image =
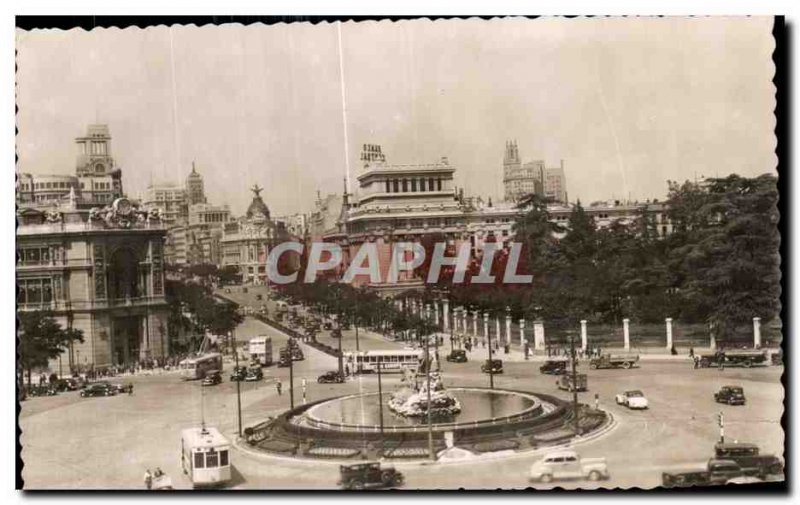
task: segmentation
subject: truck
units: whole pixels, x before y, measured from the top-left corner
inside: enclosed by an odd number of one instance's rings
[[[589,365],[591,369],[616,368],[620,368],[628,369],[638,365],[639,360],[639,356],[635,354],[629,354],[603,354],[597,357],[591,359]]]
[[[248,350],[250,356],[251,362],[260,364],[262,366],[271,366],[273,363],[273,349],[271,337],[262,335],[252,339],[249,341]]]
[[[784,471],[784,464],[777,456],[759,454],[760,450],[756,444],[748,443],[730,442],[726,443],[722,442],[718,442],[714,448],[716,458],[735,461],[741,468],[744,475],[757,477],[763,480],[771,476],[775,476],[782,475]]]
[[[667,488],[676,487],[707,486],[726,484],[731,479],[741,477],[745,475],[739,464],[732,460],[728,459],[724,459],[710,458],[703,468],[688,469],[688,471],[676,472],[662,472],[662,485]]]
[[[564,450],[549,453],[532,465],[529,476],[531,481],[547,483],[557,479],[587,479],[593,481],[610,478],[605,458],[581,458],[574,450]]]
[[[725,366],[750,368],[754,365],[762,365],[768,362],[767,350],[731,350],[729,351],[719,351],[700,355],[699,364],[702,368],[722,365]]]
[[[586,374],[576,374],[574,383],[572,374],[567,373],[567,374],[560,376],[555,385],[560,389],[572,392],[575,391],[587,391],[588,387],[588,378]]]

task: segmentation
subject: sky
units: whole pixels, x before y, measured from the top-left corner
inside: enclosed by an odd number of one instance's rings
[[[253,195],[247,190],[255,184],[264,187],[262,196],[274,215],[312,211],[316,193],[341,192],[346,177],[353,192],[363,168],[358,158],[363,143],[380,144],[390,164],[433,162],[445,155],[456,168],[456,184],[468,194],[501,199],[504,142],[515,138],[523,161],[543,159],[549,167],[564,162],[570,201],[664,198],[668,181],[738,173],[745,176],[776,173],[772,18],[620,18],[373,21],[324,24],[189,26],[114,29],[17,31],[17,172],[74,174],[77,149],[73,141],[92,123],[109,124],[116,164],[123,169],[123,185],[130,196],[139,197],[150,182],[182,182],[194,163],[204,178],[209,203],[230,205],[234,214],[243,214]]]

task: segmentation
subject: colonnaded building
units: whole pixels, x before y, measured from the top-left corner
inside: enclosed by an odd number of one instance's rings
[[[159,210],[142,208],[121,195],[121,171],[115,168],[111,176],[105,174],[114,164],[110,154],[110,135],[105,125],[91,125],[86,136],[78,138],[78,164],[76,176],[63,184],[53,176],[25,174],[18,178],[16,251],[17,311],[49,310],[62,328],[74,328],[82,331],[84,342],[74,343],[61,359],[50,364],[50,369],[65,371],[88,367],[100,368],[168,355],[168,310],[165,298],[164,259],[165,228]],[[108,192],[93,192],[88,188],[97,188],[103,177],[110,177]]]

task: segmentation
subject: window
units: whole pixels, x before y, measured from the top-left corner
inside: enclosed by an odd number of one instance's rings
[[[385,191],[386,193],[390,193],[391,192],[390,181],[387,179],[385,182]]]
[[[428,186],[428,190],[430,191],[434,191],[434,178],[430,177],[428,181],[429,182]]]
[[[438,191],[442,191],[442,180],[443,179],[439,178],[437,180],[437,189]]]
[[[223,450],[219,452],[219,466],[223,467],[228,465],[229,464],[228,459],[228,450]]]
[[[199,452],[195,452],[197,453],[194,453],[194,468],[204,468],[205,464],[204,453]]]
[[[399,183],[397,179],[394,179],[393,182],[393,192],[395,192],[395,193],[399,192]]]
[[[407,179],[403,179],[402,182],[402,192],[408,192],[408,181]]]
[[[210,452],[206,453],[206,467],[208,468],[219,467],[219,454],[212,449]]]
[[[27,304],[48,303],[52,301],[52,282],[50,278],[31,278],[27,279],[22,279],[18,280],[17,284],[20,290],[19,302],[23,304]]]
[[[417,179],[413,178],[415,179],[411,179],[411,190],[412,192],[416,192],[417,190]]]
[[[425,180],[424,178],[420,178],[420,182],[419,180],[420,186],[420,191],[422,192],[426,191],[425,188]]]

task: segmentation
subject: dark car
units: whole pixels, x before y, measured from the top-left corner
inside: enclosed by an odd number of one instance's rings
[[[82,384],[79,379],[73,378],[68,378],[60,380],[56,383],[56,387],[58,391],[76,391],[82,388]]]
[[[235,366],[231,373],[230,378],[231,381],[241,381],[245,379],[247,372],[247,368],[244,366]]]
[[[256,367],[251,367],[246,371],[246,375],[244,380],[249,382],[258,381],[263,379],[263,372],[260,366]]]
[[[491,360],[486,360],[481,366],[481,371],[485,373],[490,373],[494,374],[503,373],[503,361],[499,359],[495,359]]]
[[[567,373],[567,361],[563,360],[547,360],[544,364],[540,366],[540,373],[544,374],[553,375],[561,375]]]
[[[333,323],[330,321],[325,321],[322,326],[324,330],[332,330],[333,328]]]
[[[380,463],[375,462],[373,463],[366,463],[340,466],[340,479],[338,483],[343,489],[350,490],[358,490],[368,488],[379,488],[398,487],[403,484],[403,475],[390,466],[386,466],[382,467]]]
[[[80,392],[80,397],[112,396],[117,394],[117,390],[107,383],[96,383],[89,385]]]
[[[202,386],[211,386],[219,384],[223,381],[219,371],[210,371],[206,373],[205,377],[202,381]]]
[[[742,469],[744,474],[748,476],[754,476],[764,479],[770,476],[783,474],[784,470],[783,462],[776,456],[772,455],[763,455],[759,454],[759,448],[756,444],[735,442],[724,443],[720,442],[715,445],[715,458],[735,461]]]
[[[345,377],[337,371],[329,371],[318,377],[317,382],[320,383],[345,383]]]
[[[746,401],[742,386],[723,386],[714,396],[715,401],[719,403],[724,403],[730,405],[745,405]]]
[[[457,349],[450,352],[446,357],[446,361],[450,362],[461,363],[467,362],[468,360],[466,351]]]
[[[334,338],[341,338],[342,336],[342,334],[341,329],[337,328],[334,328],[331,333],[331,337]]]
[[[688,472],[666,472],[662,473],[662,483],[664,487],[679,487],[702,486],[722,485],[732,479],[744,476],[742,468],[734,461],[727,459],[718,459],[712,458],[707,462],[705,470],[696,470]]]

